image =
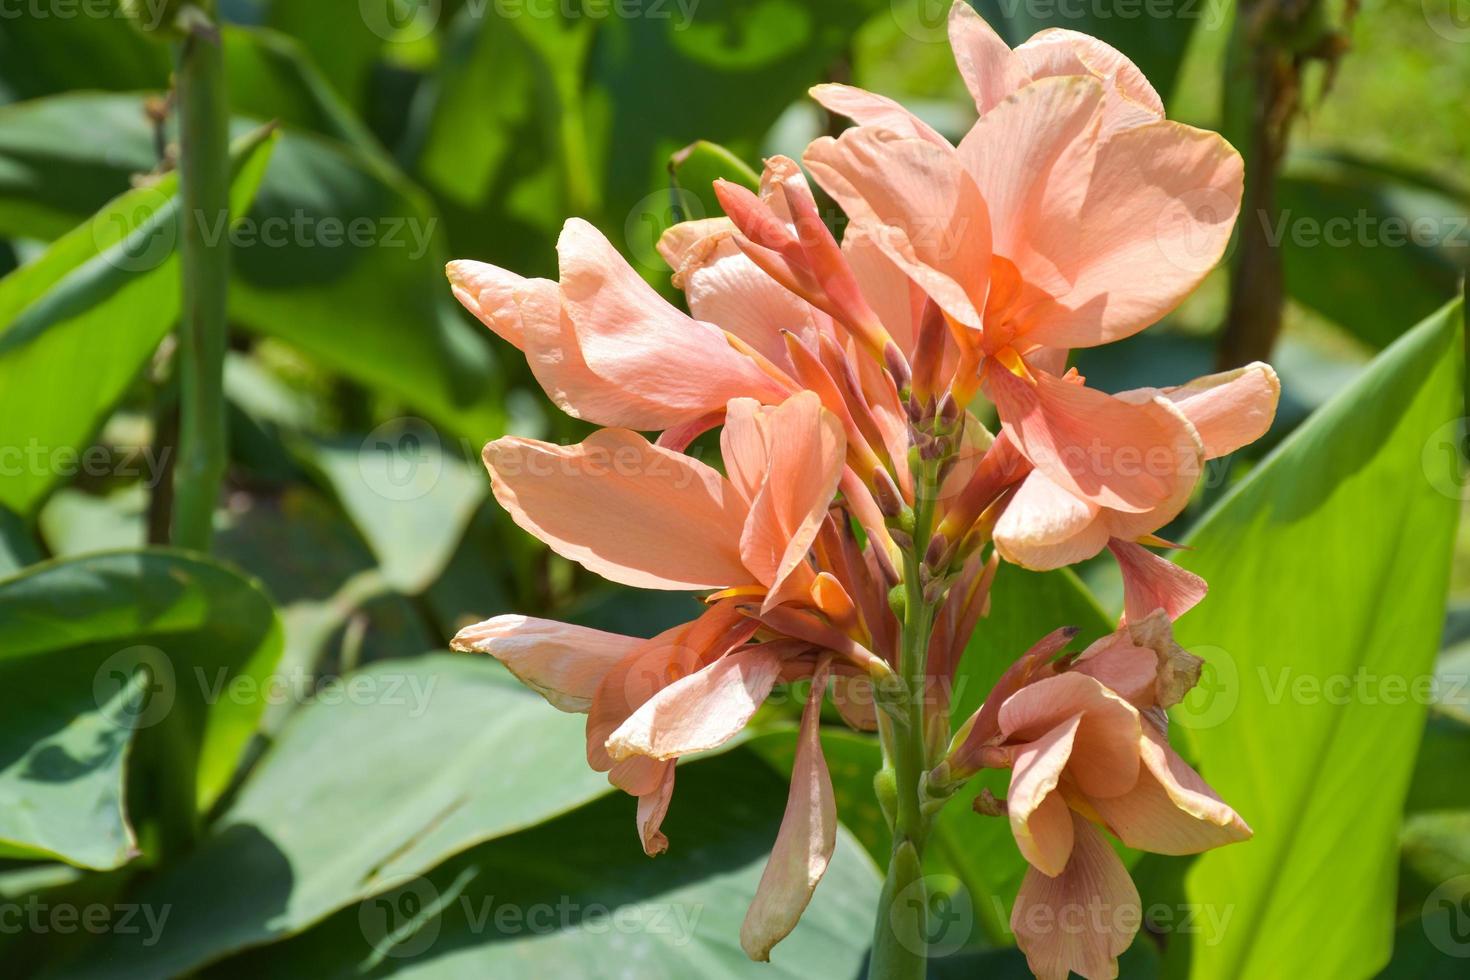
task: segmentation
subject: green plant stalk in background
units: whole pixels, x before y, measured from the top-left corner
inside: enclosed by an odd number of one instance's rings
[[[869,966],[869,980],[922,980],[926,974],[927,896],[922,876],[922,856],[930,818],[921,805],[921,790],[928,763],[926,749],[926,659],[937,602],[926,601],[922,567],[932,534],[934,489],[938,468],[936,461],[919,460],[914,462],[915,500],[911,546],[904,553],[902,635],[900,657],[904,703],[889,743],[896,795],[893,811],[893,848],[875,920],[873,948]]]
[[[179,16],[179,25],[186,33],[179,59],[176,82],[180,127],[180,175],[183,210],[180,234],[182,301],[178,351],[181,422],[175,481],[173,544],[206,552],[211,544],[212,516],[226,464],[225,410],[222,383],[227,324],[229,186],[228,117],[222,44],[209,15],[211,4],[184,7]]]

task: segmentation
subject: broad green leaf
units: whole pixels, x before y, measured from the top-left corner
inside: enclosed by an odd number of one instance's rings
[[[443,277],[445,253],[439,219],[425,195],[386,162],[380,153],[307,132],[283,131],[254,205],[233,233],[233,274],[229,297],[232,322],[255,332],[276,336],[353,379],[402,399],[455,431],[478,440],[501,430],[500,384],[487,332],[470,322],[453,301]],[[153,167],[152,136],[143,112],[143,97],[87,93],[45,99],[0,109],[0,234],[52,238],[128,185],[130,174]],[[249,127],[250,121],[236,118],[235,128]],[[49,203],[39,213],[31,200]],[[81,176],[66,177],[68,166]]]
[[[0,21],[0,101],[36,98],[70,90],[101,90],[118,91],[159,88],[167,84],[171,65],[170,47],[142,35],[119,13],[117,0],[80,0],[75,4],[48,4],[8,7]],[[162,11],[163,2],[150,2],[144,6],[149,11]]]
[[[1177,625],[1181,642],[1207,658],[1218,682],[1205,711],[1188,702],[1175,719],[1187,725],[1202,773],[1256,830],[1255,840],[1202,855],[1185,877],[1188,899],[1199,906],[1228,903],[1238,909],[1232,928],[1211,948],[1195,945],[1190,976],[1200,978],[1275,975],[1362,975],[1387,963],[1391,938],[1397,830],[1425,710],[1408,693],[1415,678],[1431,674],[1444,611],[1450,553],[1460,504],[1453,447],[1440,433],[1460,414],[1461,307],[1453,303],[1415,328],[1384,352],[1362,376],[1292,435],[1202,520],[1177,561],[1210,581],[1212,595]]]
[[[840,828],[835,856],[795,930],[773,950],[770,964],[751,963],[738,946],[740,925],[764,867],[785,806],[788,787],[752,754],[739,750],[682,767],[664,828],[670,840],[669,852],[653,860],[644,855],[635,838],[633,801],[618,794],[538,827],[470,850],[427,874],[397,878],[392,891],[347,908],[304,936],[223,963],[208,976],[310,975],[325,978],[370,977],[433,978],[637,976],[649,980],[838,977],[860,976],[881,885],[876,869],[851,835]]]
[[[206,810],[224,790],[259,719],[263,701],[220,696],[234,685],[257,685],[268,676],[280,651],[280,627],[269,602],[258,586],[223,565],[172,551],[110,553],[37,565],[0,584],[0,689],[7,692],[0,746],[0,848],[10,855],[49,856],[88,868],[115,868],[138,851],[124,803],[124,772],[131,742],[132,765],[158,768],[195,794],[199,811]]]
[[[324,3],[300,3],[293,0],[271,0],[266,18],[268,25],[296,38],[310,55],[310,59],[345,101],[360,112],[367,106],[369,94],[368,84],[370,71],[389,33],[385,28],[391,26],[393,6],[384,2],[363,2],[354,10],[343,10],[340,5]]]
[[[716,179],[723,179],[756,190],[759,185],[759,174],[735,154],[724,147],[706,140],[699,140],[672,154],[668,165],[682,217],[686,220],[717,216],[723,213],[711,186]]]
[[[244,948],[276,941],[434,867],[475,844],[531,827],[610,791],[607,780],[586,766],[582,717],[556,712],[487,657],[441,655],[377,663],[316,691],[312,704],[292,716],[239,793],[196,850],[140,891],[139,902],[171,905],[170,943],[146,946],[140,936],[108,935],[69,976],[152,977],[181,974]],[[622,833],[633,842],[631,821]]]
[[[452,556],[477,508],[487,495],[488,483],[478,465],[472,466],[453,444],[446,447],[436,431],[420,419],[399,419],[379,427],[366,437],[310,441],[299,450],[324,481],[376,555],[387,583],[405,594],[419,594],[440,576]]]
[[[0,505],[28,515],[56,483],[78,470],[78,453],[139,372],[176,319],[179,301],[178,260],[175,248],[181,217],[176,175],[168,175],[150,187],[135,189],[108,203],[96,215],[52,244],[38,259],[0,280],[0,447],[10,471],[0,485]],[[264,130],[236,141],[232,153],[231,213],[242,214],[260,182],[274,142]]]

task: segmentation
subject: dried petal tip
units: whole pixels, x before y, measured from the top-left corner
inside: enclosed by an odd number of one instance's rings
[[[975,812],[982,815],[995,817],[1007,815],[1008,811],[1006,799],[997,798],[989,789],[982,789],[980,793],[972,802],[972,807]]]

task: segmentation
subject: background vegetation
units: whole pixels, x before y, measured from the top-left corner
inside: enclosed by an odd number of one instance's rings
[[[794,706],[776,701],[737,748],[684,767],[662,858],[642,857],[628,800],[583,766],[580,719],[554,712],[489,661],[442,652],[462,624],[511,610],[648,636],[685,616],[693,600],[623,591],[547,554],[489,503],[477,448],[505,432],[571,441],[581,429],[549,406],[517,355],[457,309],[441,274],[447,257],[469,257],[554,276],[554,238],[567,215],[595,220],[654,284],[670,289],[652,242],[677,217],[713,213],[706,182],[731,165],[702,150],[671,172],[672,153],[709,139],[750,164],[834,126],[803,94],[811,83],[844,79],[904,100],[952,137],[971,121],[943,33],[945,5],[914,0],[224,0],[221,12],[234,145],[228,472],[211,557],[166,548],[170,466],[177,443],[179,268],[170,46],[133,29],[111,0],[0,0],[0,963],[6,976],[614,976],[855,976],[865,953],[887,835],[869,790],[877,745],[835,723],[824,732],[846,831],[808,915],[765,967],[745,962],[735,937],[783,808]],[[1175,742],[1257,830],[1254,842],[1194,859],[1129,856],[1151,923],[1124,962],[1124,976],[1464,976],[1470,932],[1470,545],[1455,542],[1464,499],[1463,307],[1454,303],[1470,246],[1470,26],[1449,2],[995,0],[980,9],[1014,44],[1046,24],[1101,35],[1138,61],[1178,119],[1223,131],[1247,154],[1253,199],[1228,262],[1164,325],[1077,363],[1098,388],[1180,382],[1244,354],[1272,358],[1285,382],[1279,425],[1252,457],[1224,461],[1170,537],[1195,546],[1179,560],[1211,581],[1212,597],[1180,624],[1181,639],[1212,663],[1204,686],[1175,712]],[[940,821],[929,881],[943,904],[932,969],[940,976],[1024,976],[1004,923],[1023,865],[1004,826],[959,804]],[[1008,660],[1059,624],[1106,633],[1119,603],[1118,584],[1102,565],[1081,576],[1003,571],[995,606],[968,649],[955,714],[969,714]]]

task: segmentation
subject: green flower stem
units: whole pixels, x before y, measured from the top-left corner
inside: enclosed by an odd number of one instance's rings
[[[913,546],[904,555],[904,615],[901,652],[901,663],[906,712],[894,727],[893,766],[897,797],[892,854],[876,918],[869,968],[869,980],[923,980],[926,970],[927,901],[922,872],[922,856],[930,820],[921,807],[921,782],[925,766],[925,725],[926,659],[936,605],[925,601],[921,567],[933,528],[935,462],[923,462],[916,466]]]
[[[207,552],[211,544],[213,514],[226,464],[226,432],[222,380],[227,328],[226,298],[229,270],[228,235],[220,233],[227,226],[229,210],[228,115],[221,39],[208,16],[213,3],[189,5],[180,14],[179,25],[185,32],[176,77],[180,133],[181,252],[182,311],[178,334],[180,431],[175,480],[172,540],[178,546]]]

